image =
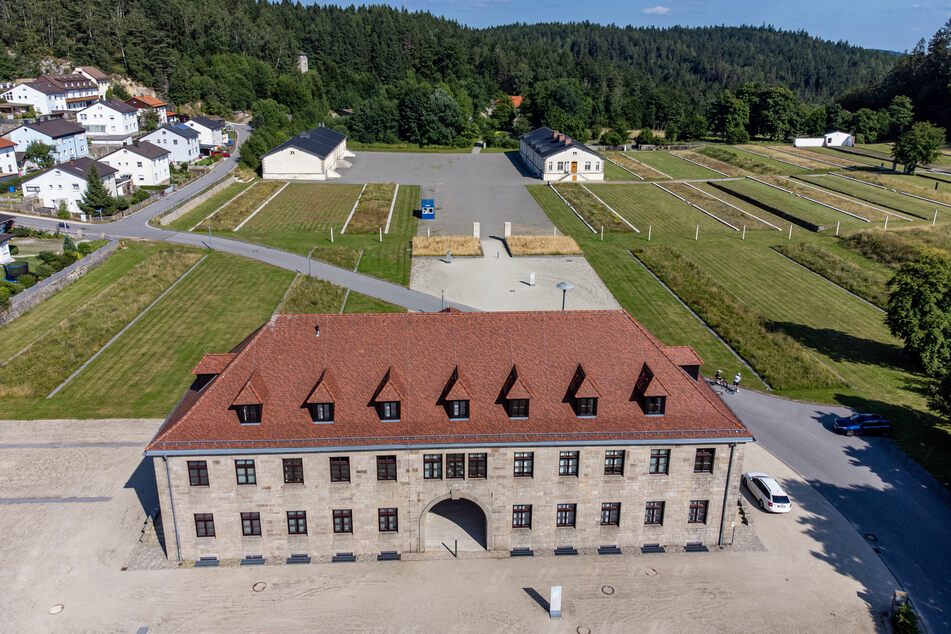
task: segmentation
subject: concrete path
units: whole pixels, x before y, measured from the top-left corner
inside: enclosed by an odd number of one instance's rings
[[[756,437],[757,441],[801,475],[845,516],[857,532],[879,551],[880,557],[908,592],[930,630],[935,633],[951,631],[951,583],[947,574],[951,566],[951,512],[946,491],[916,464],[912,462],[887,439],[839,436],[830,429],[833,417],[852,413],[847,408],[795,402],[742,389],[739,394],[724,394],[724,400]],[[789,495],[795,501],[799,491],[791,490]]]

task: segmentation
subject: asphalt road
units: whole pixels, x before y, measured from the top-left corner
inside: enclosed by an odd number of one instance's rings
[[[831,430],[833,417],[853,413],[846,408],[795,402],[743,389],[739,394],[724,394],[724,400],[764,447],[801,475],[845,516],[858,532],[865,537],[911,597],[931,632],[951,632],[951,583],[947,572],[951,569],[951,508],[939,484],[917,465],[910,462],[888,439],[840,436]]]

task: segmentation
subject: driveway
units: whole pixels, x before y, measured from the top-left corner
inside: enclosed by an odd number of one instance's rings
[[[473,222],[481,222],[481,237],[502,236],[504,222],[511,222],[513,234],[543,235],[552,233],[553,225],[526,189],[525,185],[542,184],[540,180],[523,175],[515,153],[459,154],[437,154],[370,152],[356,152],[357,156],[351,160],[353,167],[338,170],[342,178],[333,182],[353,183],[386,182],[421,186],[421,198],[434,198],[436,202],[436,219],[419,222],[419,235],[426,235],[428,229],[432,235],[472,235]]]
[[[859,535],[865,536],[911,597],[932,632],[951,632],[951,583],[947,574],[951,567],[951,509],[937,482],[895,448],[888,439],[839,436],[831,431],[832,418],[852,412],[845,408],[796,402],[742,389],[738,395],[724,394],[724,400],[745,425],[753,432],[758,442],[801,475],[847,518]]]

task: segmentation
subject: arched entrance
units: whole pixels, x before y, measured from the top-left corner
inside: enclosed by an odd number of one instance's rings
[[[462,497],[454,499],[447,495],[433,501],[422,513],[420,519],[420,551],[434,551],[455,550],[458,542],[458,551],[467,552],[491,550],[491,528],[485,508],[481,503]]]

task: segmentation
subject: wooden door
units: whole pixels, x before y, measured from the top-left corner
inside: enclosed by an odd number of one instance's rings
[[[571,162],[571,172],[572,174],[576,174],[578,170],[577,171],[578,164],[576,161],[572,161],[574,162]]]

